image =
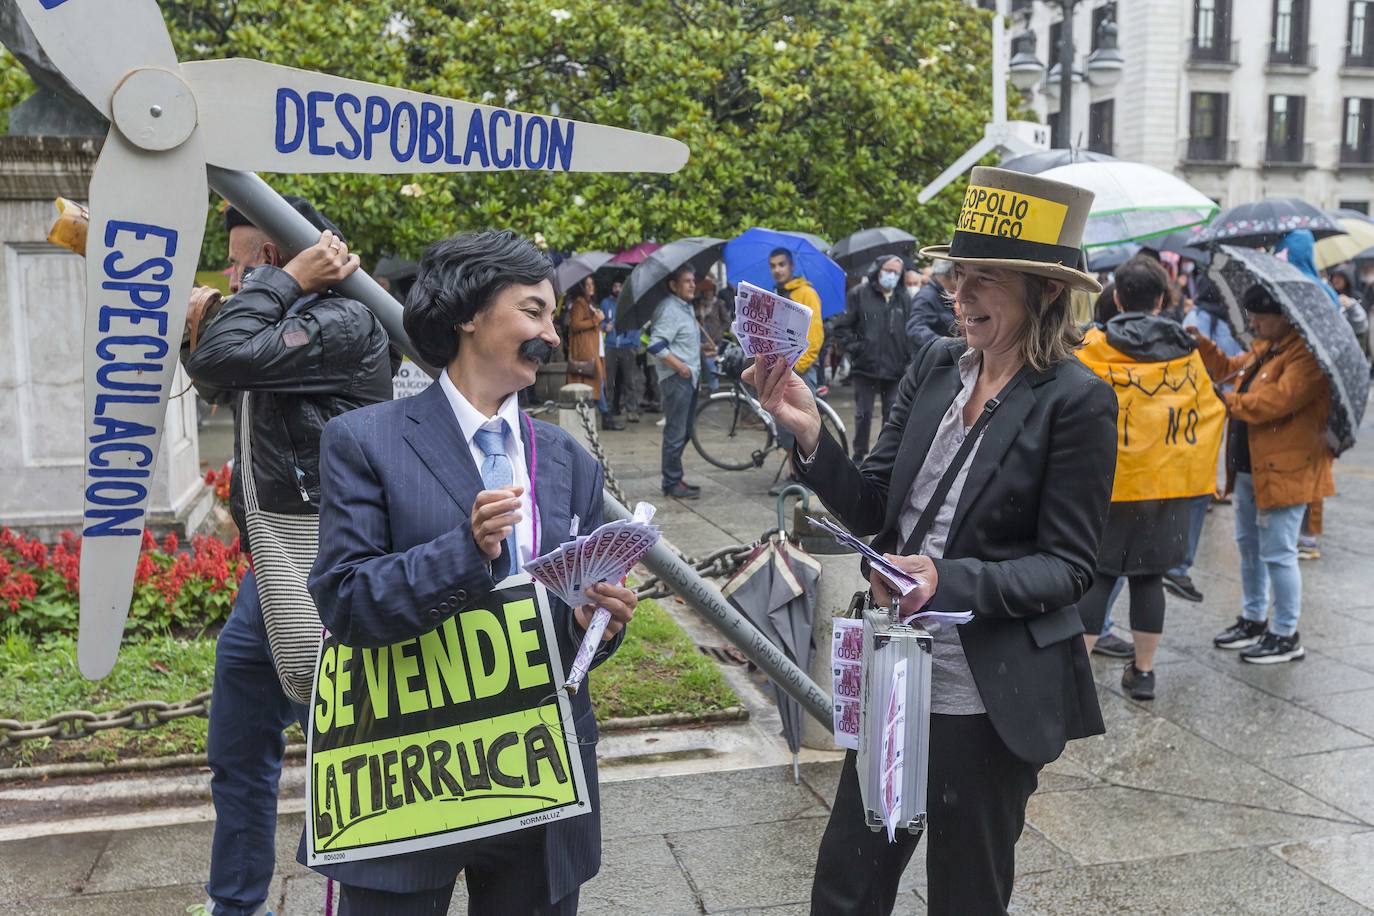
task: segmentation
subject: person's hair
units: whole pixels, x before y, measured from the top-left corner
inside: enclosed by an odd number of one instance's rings
[[[330,231],[340,238],[346,240],[338,226],[322,214],[312,203],[298,196],[288,195],[283,198],[298,213],[307,219],[315,229],[321,232]],[[240,226],[247,226],[257,229],[270,237],[268,233],[258,227],[239,210],[231,206],[224,211],[224,220],[226,232]]]
[[[1115,296],[1122,311],[1135,312],[1149,312],[1167,299],[1170,285],[1168,276],[1159,262],[1147,257],[1135,256],[1119,266],[1114,273]]]
[[[515,284],[534,285],[553,278],[554,269],[547,256],[530,241],[512,231],[487,231],[461,234],[432,244],[422,256],[416,280],[405,303],[403,314],[404,329],[422,358],[432,366],[443,367],[453,360],[458,350],[458,326],[471,320],[507,288]]]
[[[770,252],[769,257],[770,262],[774,257],[783,256],[789,265],[794,265],[794,257],[791,251],[784,247],[777,247]]]
[[[1095,300],[1093,312],[1093,322],[1104,326],[1119,313],[1114,298],[1115,284],[1107,284]]]
[[[1348,295],[1352,293],[1350,282],[1347,276],[1343,271],[1335,270],[1330,273],[1329,277],[1329,281],[1333,289],[1340,293]],[[1338,278],[1341,282],[1341,289],[1336,288]]]
[[[1082,334],[1072,316],[1070,287],[1062,281],[1062,290],[1052,300],[1048,298],[1050,278],[1028,273],[1021,275],[1026,307],[1029,319],[1020,345],[1024,362],[1035,371],[1043,371],[1074,356],[1074,352],[1082,343]]]
[[[1257,283],[1249,288],[1242,297],[1241,306],[1246,311],[1262,314],[1283,314],[1283,310],[1279,303],[1273,298],[1265,287]]]

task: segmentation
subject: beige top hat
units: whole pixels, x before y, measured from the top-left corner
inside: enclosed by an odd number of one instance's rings
[[[1084,229],[1095,194],[1085,189],[1034,175],[988,167],[973,168],[951,243],[946,245],[921,248],[922,256],[1021,271],[1061,281],[1073,288],[1098,293],[1102,287],[1093,276],[1073,266],[1084,262],[1081,247]]]

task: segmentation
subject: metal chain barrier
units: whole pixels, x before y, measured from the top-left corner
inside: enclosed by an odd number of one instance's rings
[[[62,712],[41,720],[29,722],[0,718],[0,749],[12,748],[23,742],[42,739],[71,740],[85,738],[114,729],[146,731],[175,720],[194,716],[208,717],[211,692],[205,691],[190,699],[172,703],[155,700],[135,702],[117,710],[98,714],[82,710]],[[734,544],[715,551],[700,559],[678,554],[705,578],[727,579],[741,567],[754,548],[754,544]],[[622,504],[631,505],[615,476],[599,440],[595,414],[589,401],[579,401],[576,408],[592,453],[603,468],[605,488]],[[636,594],[641,600],[667,597],[673,592],[656,576],[651,576],[637,586]]]
[[[172,721],[193,716],[208,717],[211,692],[205,691],[190,699],[172,703],[154,700],[137,701],[118,710],[98,714],[82,710],[59,713],[40,721],[24,722],[12,719],[0,719],[0,749],[12,747],[24,741],[41,739],[70,740],[84,738],[113,729],[129,729],[135,731],[146,731]]]
[[[586,438],[594,457],[603,468],[604,486],[618,501],[627,506],[632,505],[617,481],[599,439],[594,411],[589,400],[579,400],[576,404],[576,411],[581,421]]]

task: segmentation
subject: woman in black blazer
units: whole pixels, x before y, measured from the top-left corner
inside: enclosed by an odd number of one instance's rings
[[[895,409],[861,469],[822,428],[809,388],[782,363],[747,370],[767,409],[797,437],[794,465],[800,477],[857,536],[874,535],[873,546],[923,582],[901,602],[907,614],[927,605],[937,610],[974,612],[969,624],[936,632],[931,694],[927,869],[929,913],[971,916],[1006,912],[1014,876],[1014,849],[1041,766],[1058,758],[1068,740],[1104,732],[1076,604],[1091,584],[1100,534],[1107,514],[1115,463],[1117,406],[1110,388],[1071,356],[1080,338],[1069,311],[1069,287],[1097,290],[1095,279],[1063,263],[1075,253],[1092,195],[1077,188],[1023,174],[975,168],[953,243],[922,252],[956,261],[955,299],[961,337],[935,340],[919,353],[900,385]],[[819,856],[812,896],[812,914],[888,914],[918,837],[900,833],[895,843],[865,826],[852,751],[847,756]],[[875,604],[890,602],[892,587],[878,573],[869,573]],[[1026,214],[1013,227],[997,213]],[[972,427],[974,446],[960,455]]]

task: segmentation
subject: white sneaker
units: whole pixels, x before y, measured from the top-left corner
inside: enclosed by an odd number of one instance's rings
[[[655,424],[658,427],[662,428],[666,426],[666,417],[658,420]]]

